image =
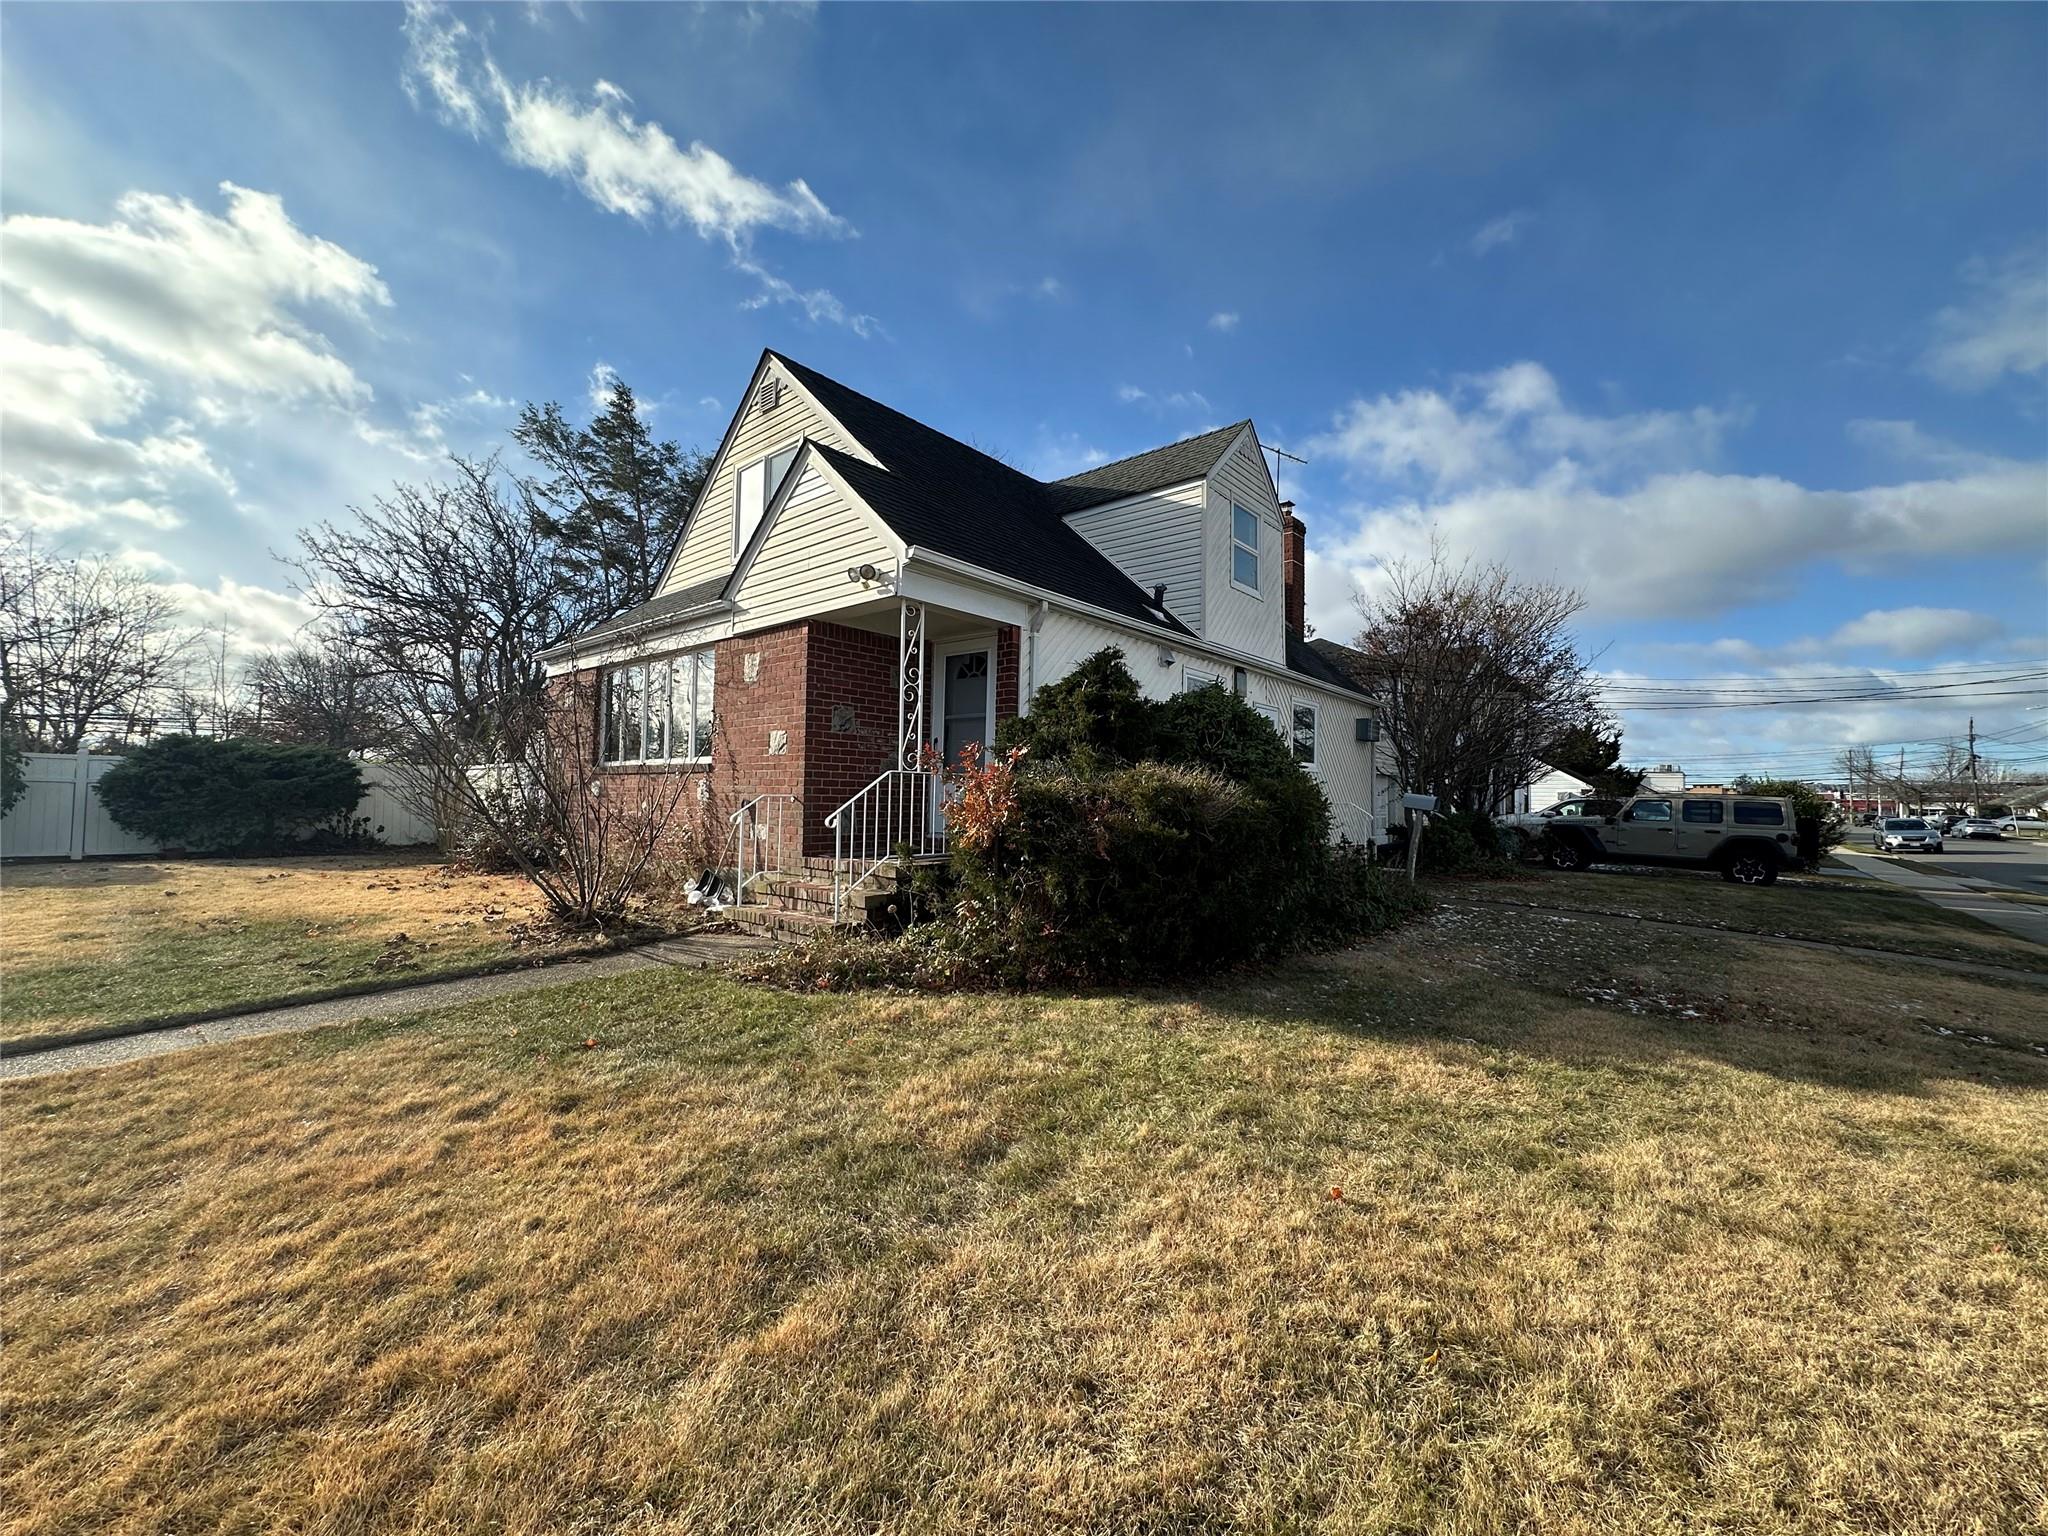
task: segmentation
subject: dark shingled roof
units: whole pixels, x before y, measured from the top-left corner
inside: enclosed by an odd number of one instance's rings
[[[1184,624],[1150,606],[1150,595],[1063,521],[1064,508],[1042,482],[777,353],[785,368],[883,465],[880,470],[853,455],[816,445],[830,464],[905,542],[1093,605],[1143,623],[1188,635]]]
[[[1070,488],[1078,497],[1063,509],[1069,511],[1206,477],[1250,421],[1246,420],[1168,445],[1094,467],[1054,483],[1054,488]]]
[[[1353,670],[1349,657],[1363,663],[1364,657],[1354,650],[1322,639],[1306,641],[1290,632],[1287,637],[1287,668],[1332,687],[1369,697],[1362,674]]]
[[[575,636],[574,644],[581,645],[604,639],[652,621],[680,617],[693,610],[721,606],[721,594],[728,577],[722,574],[627,609],[602,624]]]
[[[814,450],[905,543],[1087,604],[1152,628],[1194,639],[1183,623],[1151,606],[1150,595],[1067,524],[1064,517],[1084,508],[1207,476],[1246,424],[1242,422],[1105,465],[1048,485],[779,353],[771,353],[881,465],[813,440]],[[581,643],[718,602],[731,573],[642,604],[578,638]],[[1328,687],[1359,693],[1347,672],[1290,634],[1284,663],[1290,671]]]

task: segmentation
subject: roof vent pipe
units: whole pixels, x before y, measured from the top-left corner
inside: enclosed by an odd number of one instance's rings
[[[1155,583],[1152,588],[1151,606],[1162,611],[1165,607],[1164,600],[1167,588],[1165,583]]]

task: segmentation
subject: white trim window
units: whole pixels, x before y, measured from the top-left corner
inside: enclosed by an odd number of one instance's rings
[[[1268,723],[1277,735],[1281,734],[1280,712],[1277,706],[1265,703],[1252,703],[1250,707]]]
[[[715,651],[709,647],[604,670],[602,678],[602,723],[600,758],[604,763],[708,763],[714,725]]]
[[[1233,502],[1231,506],[1231,580],[1233,586],[1254,596],[1262,596],[1260,582],[1260,524],[1256,514]]]
[[[792,465],[799,445],[793,444],[739,469],[736,483],[736,514],[734,552],[736,556],[745,549]]]
[[[1189,663],[1184,669],[1183,692],[1192,692],[1204,687],[1221,686],[1223,679],[1216,673],[1201,669]]]
[[[1292,705],[1292,729],[1291,746],[1295,759],[1306,767],[1315,767],[1317,763],[1317,745],[1319,718],[1319,708],[1316,704],[1297,702]]]

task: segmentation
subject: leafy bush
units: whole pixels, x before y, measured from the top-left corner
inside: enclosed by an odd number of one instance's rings
[[[0,816],[6,816],[26,790],[26,769],[25,754],[20,741],[12,732],[0,731]]]
[[[1848,818],[1840,805],[1803,780],[1768,780],[1743,782],[1739,791],[1746,795],[1790,800],[1793,804],[1802,860],[1810,866],[1817,865],[1820,857],[1843,840],[1848,828]]]
[[[978,957],[1003,984],[1186,976],[1314,945],[1340,944],[1384,928],[1413,907],[1414,897],[1372,871],[1362,850],[1334,851],[1327,842],[1331,816],[1320,787],[1265,719],[1220,686],[1196,690],[1156,705],[1145,700],[1117,652],[1108,649],[1036,695],[1028,722],[1010,734],[1012,753],[985,767],[964,764],[951,775],[961,808],[980,807],[954,846],[949,893],[956,956]]]
[[[997,745],[1003,749],[1024,748],[1034,761],[1086,773],[1130,763],[1152,754],[1154,706],[1145,699],[1120,650],[1110,646],[1089,657],[1062,678],[1035,690],[1029,716],[1006,719],[999,728]]]
[[[1433,874],[1497,874],[1513,867],[1502,849],[1497,829],[1487,813],[1476,811],[1455,811],[1431,817],[1423,834],[1418,857],[1418,868]]]
[[[238,739],[219,740],[181,735],[159,738],[130,755],[98,781],[101,800],[115,822],[129,832],[170,847],[209,852],[241,853],[281,849],[321,824],[339,825],[348,819],[365,791],[357,764],[329,749]]]

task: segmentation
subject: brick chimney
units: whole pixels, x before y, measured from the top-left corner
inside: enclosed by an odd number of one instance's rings
[[[1282,500],[1279,507],[1283,517],[1283,576],[1286,623],[1290,632],[1298,637],[1305,637],[1305,524],[1294,513],[1294,503]]]

